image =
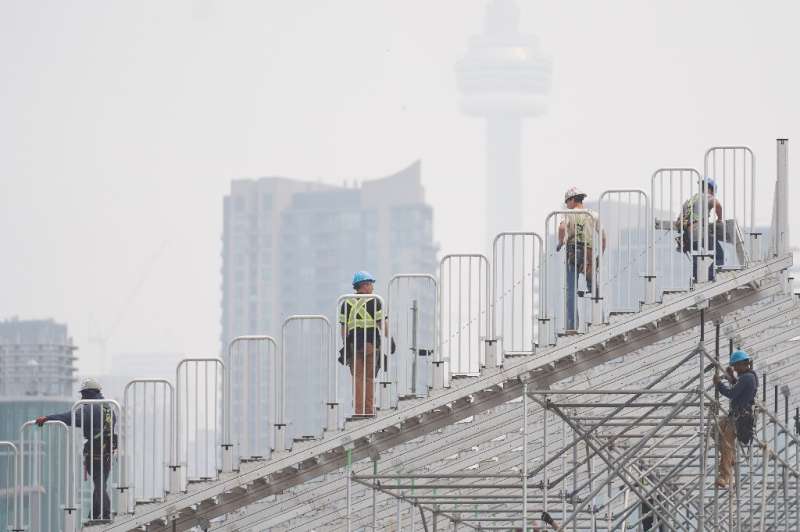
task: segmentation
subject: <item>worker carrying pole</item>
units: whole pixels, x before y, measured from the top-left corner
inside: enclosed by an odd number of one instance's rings
[[[388,337],[388,320],[379,297],[374,297],[350,297],[343,302],[339,310],[339,320],[343,344],[343,350],[338,361],[347,365],[354,380],[354,416],[375,416],[374,401],[374,379],[380,368],[382,337]],[[355,295],[366,296],[373,294],[375,279],[368,271],[359,271],[354,274],[352,284]]]
[[[715,375],[713,380],[720,394],[730,399],[729,415],[721,421],[720,426],[721,457],[719,463],[718,487],[724,489],[732,487],[732,473],[735,462],[735,443],[737,438],[744,445],[748,445],[752,442],[755,420],[753,413],[753,406],[758,387],[758,378],[752,367],[752,360],[749,354],[741,350],[735,350],[730,357],[729,366],[726,370],[725,378],[732,386],[722,383],[722,377]]]

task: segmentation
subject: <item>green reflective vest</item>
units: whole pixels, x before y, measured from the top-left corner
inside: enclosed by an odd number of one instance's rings
[[[365,329],[376,328],[377,322],[384,319],[384,312],[378,300],[367,298],[347,298],[343,304],[339,316],[339,323],[345,324],[348,332],[357,329]],[[378,307],[372,316],[368,310],[367,305],[372,302],[373,308]]]

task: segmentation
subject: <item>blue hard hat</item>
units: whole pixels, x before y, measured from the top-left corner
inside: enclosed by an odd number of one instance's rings
[[[374,277],[369,272],[365,271],[359,271],[354,274],[352,283],[354,287],[363,282],[375,282]]]
[[[707,188],[716,191],[716,180],[713,178],[709,177],[705,177],[701,184],[705,184]]]
[[[731,354],[729,363],[730,367],[739,362],[751,360],[751,357],[744,351],[740,350],[736,350]]]

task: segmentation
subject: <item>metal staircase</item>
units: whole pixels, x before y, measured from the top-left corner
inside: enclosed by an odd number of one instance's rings
[[[268,463],[243,463],[240,472],[224,475],[218,482],[190,485],[187,494],[169,495],[164,502],[138,506],[134,516],[118,517],[115,523],[103,530],[129,530],[135,527],[147,525],[147,530],[185,530],[346,467],[350,463],[366,460],[428,435],[435,434],[434,449],[418,454],[439,457],[457,451],[438,439],[438,430],[459,426],[458,422],[500,407],[521,396],[525,382],[533,389],[543,390],[564,380],[582,375],[605,364],[696,328],[702,311],[707,321],[722,320],[726,316],[782,293],[786,285],[781,275],[791,264],[791,257],[785,256],[770,260],[744,271],[722,274],[718,280],[687,293],[667,295],[662,303],[648,305],[639,313],[615,317],[611,322],[528,357],[521,357],[501,368],[487,368],[479,378],[453,380],[451,388],[433,391],[427,399],[404,401],[398,411],[380,411],[376,418],[348,422],[344,431],[339,434],[327,434],[323,440],[297,443],[291,453],[276,453]],[[474,444],[478,444],[499,435],[476,423]],[[505,421],[497,420],[497,429],[501,434],[519,426],[513,414]],[[470,442],[468,435],[458,432],[454,442]],[[332,498],[342,497],[340,486],[333,490]],[[256,526],[247,520],[241,526]],[[488,455],[495,456],[498,451],[492,450]],[[499,446],[511,447],[510,441]],[[344,527],[342,522],[332,528]]]

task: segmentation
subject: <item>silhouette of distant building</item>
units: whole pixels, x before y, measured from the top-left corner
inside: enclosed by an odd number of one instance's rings
[[[391,276],[397,273],[434,273],[437,265],[437,247],[433,240],[433,210],[425,201],[420,175],[421,165],[417,162],[392,176],[363,182],[360,186],[342,187],[276,177],[253,180],[233,180],[230,195],[225,197],[222,261],[222,352],[233,337],[245,334],[271,334],[277,337],[284,319],[291,314],[323,314],[333,318],[337,296],[352,291],[350,282],[355,271],[365,269],[377,277],[377,291],[382,294]]]

